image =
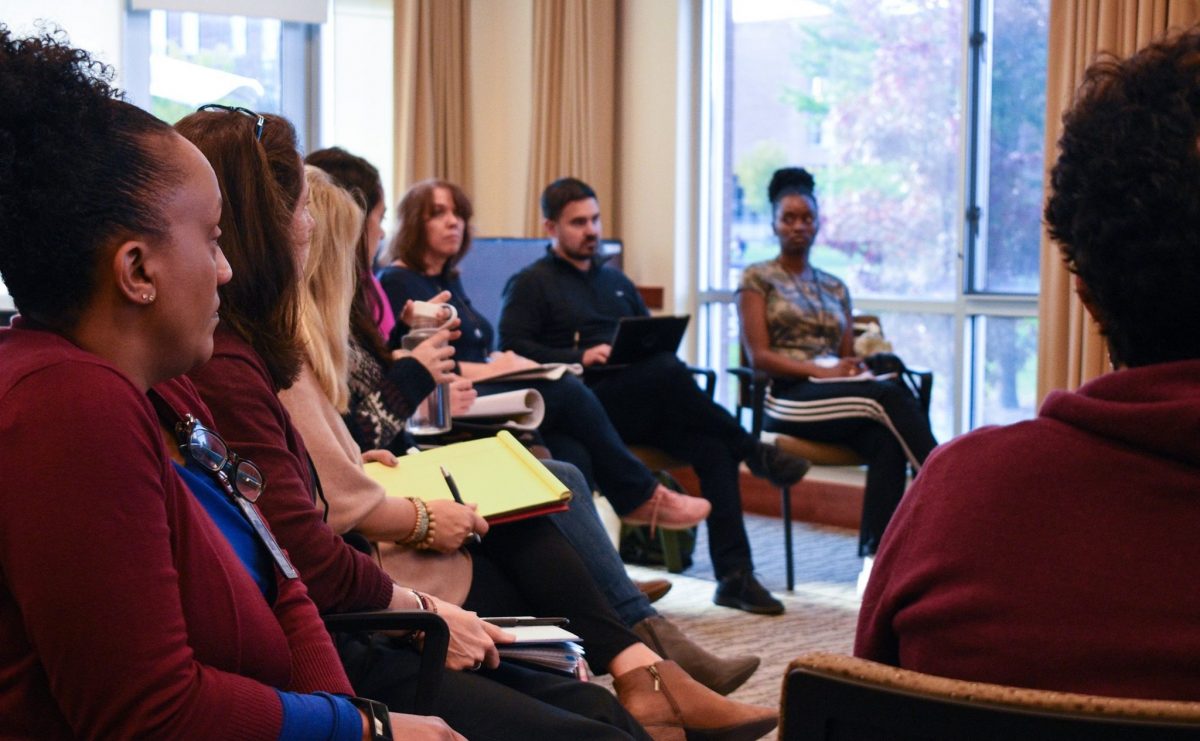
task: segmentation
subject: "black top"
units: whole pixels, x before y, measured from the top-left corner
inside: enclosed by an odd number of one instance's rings
[[[390,266],[382,270],[378,275],[380,282],[398,320],[389,340],[389,345],[394,348],[400,346],[400,338],[410,330],[399,318],[406,300],[427,301],[445,289],[451,292],[450,304],[456,308],[461,322],[461,337],[452,343],[456,351],[454,357],[455,361],[486,362],[494,344],[494,329],[488,319],[474,309],[458,277],[430,276],[418,273],[406,267]]]
[[[499,327],[500,347],[540,362],[581,362],[584,349],[613,341],[618,319],[627,316],[645,316],[650,315],[632,281],[617,269],[593,263],[587,271],[582,271],[547,248],[547,254],[511,278],[505,287]]]

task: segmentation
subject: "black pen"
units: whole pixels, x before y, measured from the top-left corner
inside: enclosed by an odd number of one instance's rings
[[[561,617],[547,617],[543,618],[519,617],[510,618],[500,617],[486,617],[481,619],[498,627],[542,626],[562,626],[569,623],[569,619]]]
[[[440,470],[451,493],[455,502],[461,504],[465,504],[452,476],[444,466],[439,466]],[[481,539],[478,533],[472,531],[469,539],[476,543],[480,543]]]

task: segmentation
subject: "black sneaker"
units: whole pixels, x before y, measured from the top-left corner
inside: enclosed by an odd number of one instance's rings
[[[807,459],[787,453],[775,445],[758,442],[745,461],[750,472],[757,477],[766,479],[776,486],[784,487],[793,485],[802,479],[812,465]]]
[[[745,611],[756,614],[776,615],[784,613],[784,605],[770,594],[758,581],[752,571],[740,571],[720,579],[713,600],[715,604]]]

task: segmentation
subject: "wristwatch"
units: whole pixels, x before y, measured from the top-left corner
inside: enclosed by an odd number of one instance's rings
[[[357,697],[349,697],[349,701],[358,709],[365,713],[369,723],[370,737],[371,741],[393,741],[392,731],[388,707],[382,703],[367,698]]]

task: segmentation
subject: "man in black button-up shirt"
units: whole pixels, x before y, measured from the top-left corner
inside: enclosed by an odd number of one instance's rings
[[[708,522],[711,559],[719,582],[715,603],[762,614],[780,614],[784,607],[757,582],[741,511],[738,466],[743,459],[753,473],[780,485],[795,483],[807,472],[808,463],[757,441],[726,411],[697,387],[689,370],[673,355],[665,353],[604,373],[593,372],[607,363],[619,318],[649,314],[635,287],[625,275],[595,260],[601,234],[600,208],[594,190],[579,180],[567,178],[553,182],[543,193],[541,205],[550,242],[546,255],[514,276],[506,286],[499,326],[500,346],[540,362],[576,362],[593,371],[584,375],[626,443],[654,445],[690,463],[697,473],[703,495],[713,504]]]

